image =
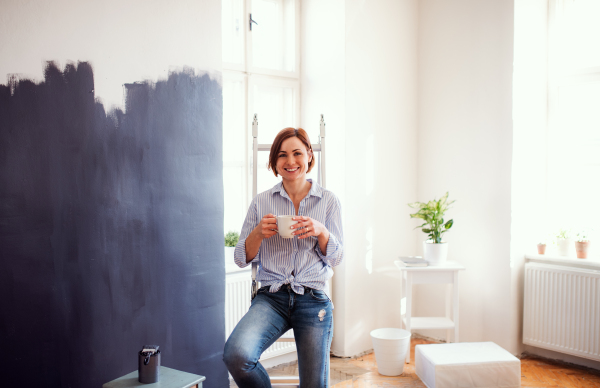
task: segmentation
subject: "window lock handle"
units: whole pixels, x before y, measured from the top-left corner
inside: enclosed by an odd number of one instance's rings
[[[249,28],[251,32],[252,30],[252,23],[259,25],[258,24],[255,20],[252,19],[252,15],[250,12],[249,17]]]

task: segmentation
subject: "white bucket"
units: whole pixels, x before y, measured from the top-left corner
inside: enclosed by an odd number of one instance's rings
[[[410,351],[410,341],[411,333],[406,330],[394,328],[382,328],[371,331],[370,336],[371,334],[378,370],[381,375],[390,376],[397,376],[402,374],[403,372],[407,351]]]

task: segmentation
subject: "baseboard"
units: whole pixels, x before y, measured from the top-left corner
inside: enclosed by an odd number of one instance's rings
[[[374,350],[373,349],[369,349],[367,350],[366,350],[357,354],[350,356],[341,355],[332,350],[331,352],[331,356],[332,355],[339,358],[347,358],[354,359],[362,357],[369,354],[373,353]]]
[[[575,366],[587,368],[592,369],[596,371],[600,371],[600,362],[579,357],[536,347],[528,345],[524,345],[524,351],[522,357],[529,355],[538,357],[560,363],[565,364],[568,366]]]
[[[415,333],[412,333],[411,338],[416,338],[423,339],[429,341],[440,343],[446,343],[446,339],[444,338],[440,338],[427,336],[417,332],[413,332]]]

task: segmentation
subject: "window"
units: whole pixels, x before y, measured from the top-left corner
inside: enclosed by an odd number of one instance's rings
[[[299,56],[299,0],[222,0],[223,69],[223,125],[224,137],[223,144],[225,212],[225,231],[234,230],[240,232],[252,194],[252,139],[251,124],[254,113],[258,115],[259,127],[258,143],[271,143],[276,133],[284,127],[298,127],[300,117]],[[258,160],[258,193],[271,188],[278,180],[266,167],[268,153],[260,152]]]
[[[600,2],[596,0],[552,0],[550,4],[548,39],[548,94],[547,181],[547,204],[551,222],[558,227],[589,228],[600,219],[600,207],[596,205],[600,186],[600,52],[597,48],[600,44]]]

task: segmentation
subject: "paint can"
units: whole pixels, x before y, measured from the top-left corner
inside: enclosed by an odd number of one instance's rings
[[[147,384],[155,383],[160,380],[160,351],[156,345],[144,346],[143,350],[138,353],[138,368],[139,382]]]

